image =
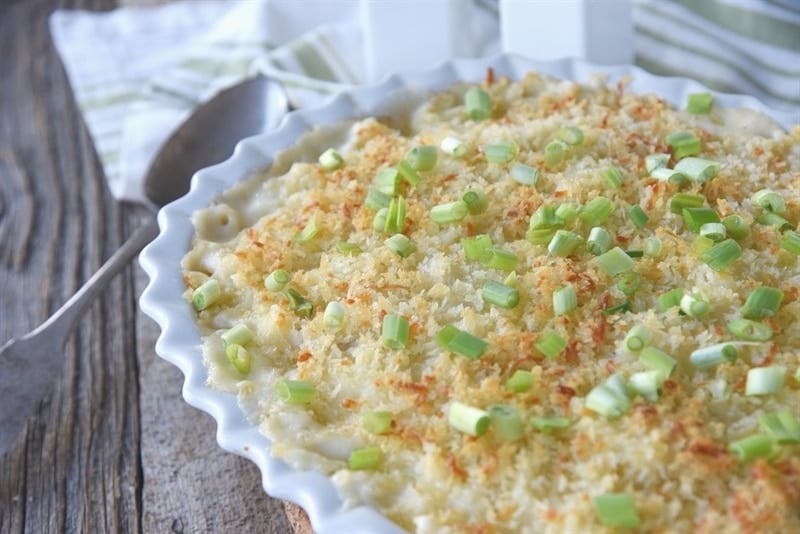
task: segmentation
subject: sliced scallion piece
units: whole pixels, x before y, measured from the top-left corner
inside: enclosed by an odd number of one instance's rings
[[[371,411],[363,414],[361,420],[363,429],[372,434],[383,434],[389,432],[392,426],[392,413],[385,411]]]
[[[409,324],[407,320],[399,315],[388,314],[384,316],[382,327],[382,340],[385,345],[393,349],[399,349],[407,347],[409,339]]]
[[[755,434],[733,442],[729,445],[729,449],[733,454],[737,456],[740,461],[745,462],[758,458],[763,458],[767,459],[772,457],[775,453],[773,441],[770,436],[763,434]]]
[[[405,198],[401,196],[393,197],[387,210],[384,224],[383,231],[387,233],[398,233],[403,231],[405,226],[405,217],[407,209],[407,204]]]
[[[653,153],[655,154],[650,154],[645,157],[645,169],[650,176],[656,169],[666,168],[669,162],[670,158],[670,154],[662,153]]]
[[[466,259],[474,261],[487,261],[491,254],[488,250],[492,248],[492,242],[490,236],[483,234],[467,237],[461,239],[461,243]]]
[[[760,319],[774,316],[777,312],[782,302],[784,296],[783,291],[778,288],[766,286],[762,286],[755,289],[751,292],[741,310],[742,316],[747,319]]]
[[[556,166],[564,160],[566,151],[569,146],[564,142],[558,139],[550,142],[544,147],[544,161],[547,166],[550,167]]]
[[[389,219],[389,208],[380,208],[376,213],[373,219],[373,230],[380,232],[385,232]],[[396,212],[396,202],[394,208]],[[394,198],[391,200],[394,201]]]
[[[280,400],[288,404],[308,404],[315,398],[316,392],[314,386],[310,382],[303,380],[296,380],[282,379],[276,383],[276,392]]]
[[[621,173],[618,168],[614,167],[610,167],[603,172],[603,176],[609,186],[613,189],[618,189],[623,183],[624,179]]]
[[[713,97],[711,93],[707,92],[702,92],[700,93],[690,93],[687,98],[687,104],[686,109],[689,113],[696,114],[708,114],[711,109],[713,101]]]
[[[295,235],[294,242],[300,244],[309,243],[320,232],[321,228],[317,221],[316,216],[312,216],[308,221],[302,230]]]
[[[776,394],[781,390],[783,386],[786,374],[786,368],[782,366],[767,366],[753,368],[748,371],[744,394],[750,396]]]
[[[290,306],[295,313],[297,315],[301,317],[311,317],[314,313],[314,305],[294,288],[287,288],[284,294],[289,302]]]
[[[513,288],[517,288],[518,284],[518,279],[515,271],[511,271],[506,277],[503,282],[503,284],[509,287]]]
[[[780,232],[787,230],[793,229],[794,225],[789,221],[776,213],[767,211],[756,217],[756,221],[764,225],[773,227]]]
[[[499,441],[506,442],[517,440],[523,436],[523,427],[522,420],[517,409],[509,405],[498,404],[489,406],[487,410],[489,414],[491,426],[495,436]]]
[[[770,340],[773,334],[772,328],[769,325],[748,319],[740,318],[730,321],[727,325],[727,329],[733,336],[743,340],[761,342]]]
[[[447,136],[441,141],[440,147],[445,153],[457,158],[461,158],[467,155],[469,151],[469,147],[457,138],[451,136]]]
[[[318,159],[319,164],[324,170],[329,171],[335,170],[342,167],[344,164],[344,159],[335,149],[329,148],[320,155]]]
[[[376,190],[386,195],[394,196],[400,193],[401,189],[402,178],[396,168],[388,167],[379,170],[374,181],[375,189]]]
[[[587,395],[585,401],[586,408],[610,418],[614,418],[619,417],[628,411],[631,407],[631,401],[624,380],[620,374],[616,373],[609,377],[606,381],[594,387]]]
[[[800,232],[789,230],[784,232],[779,243],[780,248],[797,256],[800,256]]]
[[[383,208],[388,208],[392,199],[392,194],[387,194],[377,189],[370,189],[367,194],[364,205],[369,209],[373,211],[377,211]]]
[[[614,528],[637,528],[640,524],[640,520],[633,500],[629,494],[625,493],[614,493],[596,496],[593,500],[596,512],[602,525]]]
[[[506,382],[505,388],[516,393],[522,393],[530,390],[534,382],[534,375],[530,371],[518,369],[512,375]]]
[[[555,206],[547,204],[542,204],[531,216],[529,222],[529,229],[553,229],[563,227],[565,223],[565,221],[556,215],[557,209]]]
[[[651,336],[650,330],[642,324],[637,324],[629,330],[624,339],[624,343],[626,348],[631,351],[636,352],[640,351],[649,343]]]
[[[720,221],[719,217],[715,210],[705,207],[687,207],[682,210],[683,219],[689,229],[694,232],[699,232],[703,224],[710,223],[719,223]]]
[[[642,229],[647,223],[649,219],[647,214],[638,204],[634,204],[628,211],[629,218],[636,228]]]
[[[702,149],[702,143],[700,139],[691,132],[686,131],[682,131],[668,135],[665,139],[666,143],[670,146],[674,159],[679,160],[685,157],[698,155]]]
[[[702,254],[702,260],[712,269],[716,271],[721,271],[730,265],[742,255],[742,247],[733,239],[726,239],[716,244]]]
[[[336,250],[340,253],[349,256],[354,256],[359,254],[363,252],[362,248],[358,244],[347,242],[337,242],[335,246]]]
[[[705,315],[711,310],[711,306],[708,301],[704,299],[701,295],[695,294],[684,294],[679,305],[681,310],[687,315],[694,318],[701,317]]]
[[[559,356],[566,348],[568,344],[564,338],[554,331],[550,330],[540,335],[534,345],[536,349],[549,359],[553,359]]]
[[[726,229],[726,233],[732,238],[739,240],[743,239],[749,236],[750,232],[750,226],[741,216],[735,215],[730,215],[723,218],[722,223]]]
[[[484,193],[480,190],[469,190],[463,194],[462,201],[466,203],[469,213],[473,215],[477,215],[485,212],[489,204]]]
[[[530,421],[531,425],[537,430],[541,432],[548,433],[569,427],[572,423],[572,422],[569,418],[561,416],[533,416]]]
[[[489,118],[491,114],[491,103],[490,98],[487,92],[476,86],[474,86],[467,90],[464,96],[464,103],[466,112],[470,119],[478,121]]]
[[[615,247],[597,257],[596,259],[598,266],[602,270],[609,275],[614,276],[634,268],[635,262],[624,250],[619,247]]]
[[[406,258],[416,250],[416,246],[413,241],[403,234],[398,233],[385,240],[384,245],[390,250],[402,258]]]
[[[612,201],[607,198],[600,196],[598,196],[589,201],[584,207],[578,217],[586,224],[593,227],[601,225],[614,211],[614,206]]]
[[[738,355],[738,351],[733,343],[719,343],[700,348],[693,351],[690,355],[690,363],[698,369],[709,369],[721,364],[734,361]]]
[[[720,222],[707,222],[702,225],[699,231],[700,235],[708,238],[713,241],[718,242],[726,238],[727,234],[725,226]]]
[[[406,160],[413,169],[419,171],[428,171],[434,168],[437,162],[438,156],[438,150],[436,146],[430,145],[412,147],[408,154]]]
[[[449,350],[449,344],[452,340],[460,331],[458,328],[453,325],[447,325],[439,331],[435,337],[437,344],[444,349]]]
[[[675,165],[674,170],[686,176],[692,181],[698,183],[703,183],[713,178],[718,174],[720,166],[718,162],[706,159],[694,157],[687,157],[682,159]]]
[[[572,284],[568,284],[556,290],[555,290],[552,297],[554,313],[556,316],[565,315],[577,307],[578,301],[576,293]]]
[[[650,402],[654,402],[658,400],[661,394],[662,385],[665,377],[657,370],[646,371],[634,373],[630,376],[629,383],[631,388],[634,392]]]
[[[548,246],[548,251],[552,256],[561,257],[565,257],[572,254],[582,242],[582,238],[574,232],[566,230],[560,229],[555,232],[555,233]]]
[[[512,178],[517,182],[524,185],[535,186],[538,184],[540,173],[537,168],[516,161],[511,167],[509,172]]]
[[[582,144],[584,139],[584,135],[582,131],[578,127],[574,126],[564,126],[559,129],[557,136],[558,139],[569,145],[578,145]]]
[[[486,160],[490,163],[499,164],[504,164],[509,163],[514,160],[518,152],[518,147],[515,143],[508,141],[492,143],[484,145],[483,150]]]
[[[414,188],[421,181],[421,177],[419,175],[411,166],[407,161],[403,160],[397,164],[397,170],[402,178],[410,185]]]
[[[248,344],[253,338],[253,333],[245,324],[241,323],[234,326],[223,333],[220,336],[224,346],[228,346],[234,344],[243,346]]]
[[[778,213],[783,213],[786,209],[785,202],[782,196],[774,191],[767,189],[762,189],[752,195],[751,200],[757,205],[771,212]]]
[[[519,304],[520,295],[518,289],[506,285],[496,281],[492,280],[485,283],[481,291],[482,299],[486,302],[504,308],[510,309],[515,307]]]
[[[643,251],[645,256],[654,257],[658,257],[662,251],[663,245],[660,239],[656,236],[650,236],[645,239],[643,247]]]
[[[788,408],[778,412],[764,414],[759,417],[759,426],[762,431],[772,437],[775,443],[781,445],[796,444],[800,444],[800,423]]]
[[[703,254],[714,246],[715,241],[705,236],[699,235],[691,242],[691,248],[692,252],[698,256],[702,257]]]
[[[345,309],[344,305],[337,301],[330,301],[326,306],[323,316],[323,323],[326,327],[333,328],[339,328],[344,324],[345,316]]]
[[[683,288],[675,288],[662,294],[657,299],[657,312],[663,313],[671,308],[680,306],[680,302],[684,294]]]
[[[670,212],[678,214],[682,214],[685,208],[698,208],[703,206],[706,200],[704,196],[699,194],[683,193],[680,192],[673,195],[670,201]]]
[[[653,170],[650,174],[652,177],[663,182],[678,184],[682,184],[689,181],[689,177],[678,171],[665,166]]]
[[[217,279],[210,278],[193,290],[191,299],[194,309],[198,311],[204,310],[218,301],[221,295],[221,288]]]
[[[487,349],[489,344],[484,340],[464,331],[458,331],[449,341],[447,345],[448,349],[461,355],[473,360],[480,358]]]
[[[665,378],[670,377],[677,365],[677,360],[659,348],[652,346],[647,346],[641,351],[639,361],[646,367],[651,370],[656,371]]]
[[[612,242],[612,238],[608,230],[600,226],[595,226],[590,231],[587,241],[586,249],[593,255],[598,256],[605,253],[610,249]]]
[[[468,204],[462,200],[436,205],[432,207],[429,214],[431,219],[438,224],[445,224],[462,221],[469,212]]]
[[[532,228],[527,231],[526,236],[529,242],[535,245],[548,245],[552,239],[555,234],[556,229],[552,228]]]
[[[370,447],[353,450],[349,456],[347,462],[349,470],[371,470],[376,468],[379,464],[382,456],[380,448],[376,447]]]
[[[617,276],[616,285],[619,290],[626,295],[631,295],[637,291],[641,285],[642,277],[640,274],[634,271],[627,271]]]
[[[513,253],[497,248],[494,247],[487,249],[488,258],[486,260],[486,265],[491,268],[499,269],[505,271],[513,271],[516,267],[519,258]]]
[[[225,349],[226,355],[231,364],[242,374],[249,374],[252,364],[252,355],[245,348],[238,344],[232,343],[234,344],[228,344]]]
[[[603,310],[603,314],[607,316],[618,313],[627,313],[633,311],[633,307],[630,301],[627,301],[608,307]]]
[[[568,223],[577,217],[582,209],[578,204],[569,202],[560,204],[555,211],[555,216],[559,219],[565,223]]]
[[[450,426],[464,433],[474,436],[481,436],[487,431],[490,425],[490,417],[488,412],[457,401],[452,401],[448,409],[448,422]]]

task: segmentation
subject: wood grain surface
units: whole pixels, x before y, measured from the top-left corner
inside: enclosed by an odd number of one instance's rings
[[[283,503],[267,496],[261,487],[260,472],[252,463],[221,450],[215,440],[216,426],[210,417],[185,404],[180,395],[182,377],[179,371],[154,355],[157,326],[138,311],[138,299],[147,278],[135,263],[118,276],[99,301],[92,306],[64,348],[62,373],[10,450],[0,458],[0,533],[92,532],[234,532],[287,533],[310,530],[302,512],[290,505],[288,517]],[[0,0],[0,342],[31,330],[57,309],[146,218],[153,216],[143,207],[119,204],[111,196],[46,25],[50,13],[57,8],[108,10],[118,6],[116,0]],[[31,353],[31,365],[36,365],[36,355]]]

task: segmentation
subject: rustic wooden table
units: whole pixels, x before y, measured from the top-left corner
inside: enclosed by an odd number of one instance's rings
[[[65,348],[63,372],[9,451],[0,458],[0,532],[252,532],[287,533],[306,529],[297,508],[267,497],[261,486],[260,471],[250,462],[222,451],[215,442],[215,424],[210,417],[188,406],[181,397],[182,376],[177,369],[156,357],[153,349],[159,328],[139,311],[138,300],[147,278],[135,262],[118,277],[82,320]],[[33,329],[64,302],[139,225],[152,215],[143,207],[120,204],[112,198],[46,25],[50,13],[57,8],[108,10],[132,0],[1,0],[0,5],[0,342]]]

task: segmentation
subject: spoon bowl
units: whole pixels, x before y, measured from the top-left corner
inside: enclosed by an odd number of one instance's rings
[[[145,193],[151,208],[161,207],[188,192],[192,177],[197,170],[223,160],[229,156],[240,139],[274,128],[291,107],[284,89],[278,82],[261,76],[242,82],[222,91],[206,103],[198,107],[164,144],[149,168],[145,178]],[[68,301],[36,329],[18,338],[13,338],[0,348],[0,388],[4,399],[0,406],[0,456],[10,447],[36,406],[56,379],[62,366],[64,343],[87,308],[108,284],[158,233],[158,226],[154,216],[133,234]]]

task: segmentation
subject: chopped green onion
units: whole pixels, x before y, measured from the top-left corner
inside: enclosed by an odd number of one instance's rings
[[[775,452],[773,442],[770,436],[762,434],[755,434],[733,442],[729,446],[729,450],[738,457],[739,461],[746,462],[758,458],[769,458],[773,456]]]
[[[390,250],[399,256],[405,258],[412,254],[416,249],[416,244],[403,234],[396,234],[385,240],[384,245]]]
[[[392,314],[388,314],[384,316],[382,327],[382,340],[385,345],[393,349],[401,349],[407,346],[409,338],[409,324],[407,320],[400,316]]]
[[[226,355],[231,364],[242,374],[249,374],[252,363],[252,356],[246,349],[239,344],[232,343],[227,345],[225,349]]]
[[[450,351],[455,352],[473,360],[480,358],[487,349],[489,344],[484,340],[467,332],[459,330],[448,342],[447,347]]]
[[[560,128],[556,138],[570,145],[578,145],[582,144],[584,137],[583,133],[578,127],[574,126],[565,126]]]
[[[588,225],[593,227],[601,224],[614,212],[614,206],[612,201],[602,196],[599,196],[594,198],[585,205],[579,216],[582,221]]]
[[[474,86],[467,90],[464,96],[464,103],[466,112],[470,119],[478,121],[489,118],[491,114],[491,105],[490,98],[487,92],[476,86]]]
[[[728,331],[735,337],[748,341],[754,341],[758,342],[767,341],[771,339],[773,332],[770,326],[766,324],[747,319],[740,318],[730,321],[727,325]]]
[[[221,339],[225,347],[235,344],[243,346],[248,344],[253,339],[253,333],[245,324],[240,323],[221,334]]]
[[[604,177],[609,186],[613,189],[618,189],[621,185],[623,183],[624,179],[621,173],[618,168],[614,167],[610,167],[603,172]]]
[[[533,427],[540,432],[549,433],[553,431],[569,427],[573,423],[569,418],[560,416],[535,416],[531,418],[530,422]]]
[[[311,241],[318,234],[321,229],[317,222],[316,216],[312,216],[301,231],[297,233],[294,239],[295,242],[301,244],[307,243]]]
[[[712,345],[694,350],[690,355],[690,363],[694,366],[700,369],[709,369],[715,367],[720,364],[734,361],[738,355],[738,351],[735,345],[730,343],[721,343]]]
[[[670,154],[660,153],[656,153],[645,156],[645,169],[650,176],[656,169],[666,168],[669,162],[670,158]]]
[[[486,261],[486,265],[491,268],[494,268],[506,271],[513,271],[516,267],[519,258],[513,253],[497,248],[492,247],[492,248],[487,249],[488,258]]]
[[[293,288],[287,288],[284,294],[289,302],[290,306],[296,315],[303,317],[311,317],[314,312],[314,305],[296,290]]]
[[[783,213],[786,209],[785,203],[783,198],[780,194],[768,189],[762,189],[752,195],[751,200],[757,205],[771,212],[778,213]]]
[[[530,390],[534,381],[534,375],[530,371],[518,369],[513,374],[506,382],[505,388],[516,393],[522,393]]]
[[[786,368],[782,366],[767,366],[753,368],[748,371],[745,389],[745,395],[751,396],[760,395],[765,395],[778,393],[782,388],[784,383],[786,372]]]
[[[555,216],[566,224],[576,218],[579,214],[582,208],[577,204],[569,202],[560,204],[555,211]]]
[[[481,290],[482,298],[485,302],[508,309],[516,307],[519,303],[520,295],[517,289],[496,281],[492,280],[486,283]]]
[[[597,515],[602,525],[608,527],[635,528],[640,525],[640,519],[636,510],[633,500],[629,494],[625,493],[616,493],[596,496],[593,501]]]
[[[742,255],[742,250],[739,244],[734,239],[727,239],[716,244],[702,254],[702,260],[712,269],[716,271],[720,271],[726,268]]]
[[[313,400],[316,394],[314,386],[310,382],[303,380],[297,380],[281,379],[276,385],[276,391],[280,400],[288,404],[308,404]]]
[[[572,254],[582,242],[582,238],[574,232],[560,229],[555,232],[555,233],[548,246],[548,251],[552,256],[561,257],[565,257]]]
[[[318,161],[320,165],[324,170],[329,171],[336,170],[344,165],[344,160],[340,154],[333,148],[329,148],[319,156]]]
[[[382,231],[388,233],[395,233],[402,232],[405,226],[405,217],[407,206],[405,198],[401,196],[393,197],[385,214],[384,227],[383,225]]]
[[[783,445],[800,443],[800,423],[787,408],[776,413],[770,413],[764,414],[759,417],[759,426],[761,430],[773,438],[774,442]]]
[[[448,422],[450,426],[464,433],[474,436],[481,436],[487,431],[490,425],[490,417],[488,412],[462,403],[454,400],[450,405],[448,411]]]
[[[535,245],[548,245],[552,238],[555,234],[556,229],[552,228],[532,228],[527,231],[526,236],[529,242]]]
[[[687,157],[682,159],[675,165],[674,170],[686,176],[693,182],[702,183],[714,178],[718,173],[720,166],[718,162],[701,158],[691,157]]]
[[[658,257],[662,250],[663,246],[661,240],[656,236],[648,236],[644,241],[643,250],[645,255],[651,257]]]
[[[800,255],[800,233],[796,231],[792,230],[787,230],[782,236],[779,243],[780,248],[797,256]]]
[[[609,250],[612,243],[612,238],[609,232],[604,227],[598,226],[594,226],[590,231],[587,241],[586,249],[593,255],[598,256],[605,253]]]
[[[376,447],[370,447],[353,450],[348,458],[348,469],[353,470],[368,470],[375,469],[380,462],[382,456],[380,448]]]
[[[373,230],[380,232],[384,232],[389,220],[389,208],[380,208],[376,213],[373,219]],[[396,210],[396,202],[395,204],[395,212]],[[394,201],[394,199],[391,200]]]
[[[430,217],[436,224],[445,224],[462,221],[469,212],[468,204],[462,200],[457,201],[441,204],[434,206],[430,209]]]
[[[392,196],[376,189],[370,189],[365,200],[365,206],[372,211],[377,211],[383,208],[388,208],[392,199]]]
[[[620,417],[630,409],[631,403],[623,378],[617,372],[609,377],[606,381],[594,387],[587,395],[585,401],[586,408],[610,418]]]
[[[535,186],[538,184],[540,173],[537,168],[516,161],[511,167],[510,172],[511,177],[517,182],[524,185]]]
[[[433,169],[437,163],[438,155],[437,147],[432,145],[427,145],[425,146],[421,146],[413,147],[409,152],[406,160],[413,169],[419,171],[427,171]]]
[[[608,307],[603,310],[603,314],[607,316],[618,313],[629,312],[633,311],[632,305],[629,300],[621,303]]]
[[[651,176],[654,178],[664,182],[678,184],[682,184],[690,180],[687,176],[680,172],[666,167],[662,167],[655,169],[651,172]]]
[[[556,207],[548,204],[542,204],[531,216],[529,222],[529,229],[552,229],[559,228],[564,226],[564,220],[556,215],[557,209]]]
[[[637,204],[635,204],[629,209],[628,214],[632,223],[639,229],[643,228],[647,223],[649,219],[647,213]]]
[[[469,151],[469,147],[461,141],[455,137],[447,136],[441,141],[440,148],[447,154],[459,158],[466,156]]]
[[[665,140],[672,150],[673,156],[677,161],[687,156],[694,156],[700,153],[702,149],[702,144],[700,139],[691,132],[683,131],[668,135]]]
[[[765,212],[756,217],[756,221],[763,225],[775,227],[779,232],[795,228],[793,224],[783,217],[773,212]]]
[[[702,317],[708,313],[711,309],[709,302],[704,299],[699,295],[695,294],[684,294],[679,305],[681,310],[687,315],[694,318]]]
[[[544,158],[545,164],[549,167],[557,165],[564,160],[566,150],[568,146],[567,144],[560,140],[553,140],[546,145],[544,149]]]
[[[777,312],[780,306],[784,296],[783,291],[777,288],[767,286],[763,286],[757,288],[751,292],[741,310],[743,317],[749,319],[760,319],[774,316]]]
[[[461,243],[466,259],[474,261],[488,261],[491,253],[489,251],[492,247],[492,242],[490,236],[483,234],[467,237],[461,239]]]
[[[649,402],[656,402],[660,396],[664,378],[663,374],[655,369],[650,371],[638,372],[631,375],[629,381],[631,389],[637,394],[641,396]]]
[[[486,159],[489,163],[502,164],[509,163],[514,160],[518,152],[518,146],[512,142],[507,141],[488,144],[483,147],[483,151]]]
[[[638,352],[644,348],[650,340],[651,336],[650,330],[642,324],[637,324],[630,329],[624,339],[624,343],[627,349],[634,352]]]
[[[359,254],[363,251],[361,247],[357,244],[348,242],[337,242],[335,246],[336,249],[339,253],[350,256],[354,256]]]
[[[554,313],[557,316],[563,315],[568,313],[577,307],[578,302],[576,293],[574,287],[570,284],[566,285],[554,291],[552,297]]]
[[[644,254],[643,250],[639,249],[627,249],[623,252],[631,258],[640,258],[644,256]]]
[[[600,268],[609,275],[614,276],[634,268],[635,262],[624,250],[619,247],[615,247],[596,258],[597,263]]]
[[[387,167],[379,170],[375,180],[375,190],[387,195],[393,196],[400,193],[401,189],[402,178],[396,168]],[[379,207],[386,207],[382,205]]]
[[[403,160],[397,164],[397,170],[402,178],[410,185],[414,188],[421,181],[421,177],[419,175],[411,166],[407,161]]]
[[[451,324],[452,325],[447,325],[440,330],[435,337],[435,340],[439,346],[445,349],[449,350],[449,345],[452,340],[460,331],[458,328]]]
[[[722,223],[726,230],[727,235],[735,239],[740,240],[746,238],[750,233],[750,227],[744,219],[737,215],[730,215],[723,218]]]
[[[670,212],[678,214],[682,214],[685,208],[698,208],[703,206],[706,200],[706,199],[703,195],[687,193],[681,193],[679,192],[672,196],[670,203]]]
[[[323,315],[323,323],[326,327],[333,328],[340,328],[344,322],[345,316],[345,309],[344,305],[337,301],[330,301],[327,305]]]
[[[713,100],[712,94],[708,92],[703,92],[701,93],[692,93],[688,95],[686,109],[689,113],[696,114],[707,114],[710,112]]]
[[[675,288],[660,295],[657,299],[657,312],[663,313],[671,308],[680,306],[680,302],[684,294],[683,288]]]
[[[551,330],[541,334],[534,345],[535,348],[549,359],[553,359],[559,356],[566,348],[568,344],[566,340],[562,338],[559,334]]]
[[[617,278],[616,286],[620,291],[626,295],[631,295],[637,291],[641,284],[642,278],[640,274],[633,271],[629,271],[620,274]]]
[[[385,411],[373,411],[371,412],[367,412],[362,415],[362,427],[368,432],[372,434],[383,434],[389,432],[392,426],[392,413]]]
[[[198,311],[204,310],[215,303],[221,297],[221,288],[217,279],[209,278],[192,292],[192,296],[191,298],[193,307]]]
[[[671,376],[677,364],[676,360],[668,354],[660,349],[652,346],[647,346],[641,351],[639,361],[646,367],[651,370],[656,371],[661,374],[665,379]]]
[[[516,288],[517,288],[518,283],[517,276],[515,271],[511,271],[506,277],[503,282],[503,284],[509,287]]]
[[[714,246],[715,241],[705,236],[698,235],[693,241],[691,245],[691,249],[696,255],[701,256],[707,251]]]
[[[700,228],[700,235],[708,238],[716,242],[723,240],[726,237],[727,233],[725,226],[720,222],[709,222],[703,224]]]
[[[700,207],[691,207],[682,209],[682,214],[687,227],[694,232],[699,232],[703,224],[710,223],[719,223],[720,221],[718,214],[712,208]]]
[[[471,190],[464,193],[461,200],[466,203],[469,213],[473,215],[477,215],[485,212],[488,207],[488,202],[483,191],[477,190]]]
[[[488,407],[488,411],[492,428],[495,436],[498,440],[505,442],[517,440],[523,436],[523,426],[521,418],[517,409],[509,405],[493,405]]]

